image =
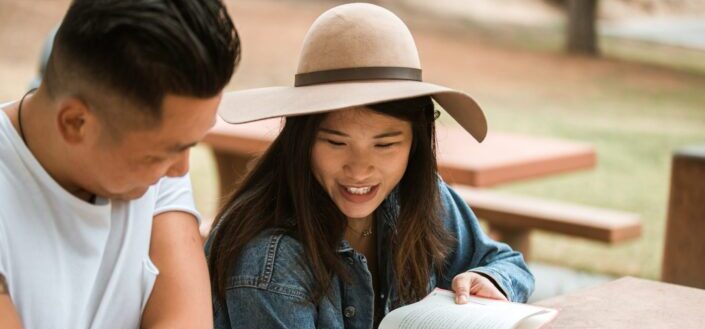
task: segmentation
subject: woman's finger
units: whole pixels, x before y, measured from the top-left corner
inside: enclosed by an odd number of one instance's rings
[[[471,276],[467,275],[464,273],[458,275],[453,279],[452,286],[456,296],[455,299],[456,304],[465,304],[470,293],[471,283],[472,285],[472,280]]]

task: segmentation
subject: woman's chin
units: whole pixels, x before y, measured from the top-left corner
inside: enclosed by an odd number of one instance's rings
[[[368,218],[373,213],[376,208],[377,207],[364,207],[362,210],[358,205],[357,209],[352,209],[348,208],[340,207],[339,208],[344,215],[351,220],[362,219]]]

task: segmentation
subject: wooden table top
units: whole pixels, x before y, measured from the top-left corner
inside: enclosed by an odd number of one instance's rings
[[[637,329],[665,329],[669,328],[688,329],[705,328],[705,290],[631,277],[626,277],[598,286],[562,296],[551,298],[533,304],[548,307],[560,310],[558,315],[545,329],[599,329],[604,328]]]
[[[483,143],[478,143],[460,127],[449,127],[438,123],[437,130],[439,172],[448,183],[462,184],[477,187],[486,187],[519,180],[595,167],[596,159],[594,148],[590,145],[557,139],[496,132],[491,131]],[[237,125],[228,124],[219,119],[216,125],[202,141],[220,152],[256,155],[263,152],[269,144],[277,135],[283,123],[281,119],[272,119]]]

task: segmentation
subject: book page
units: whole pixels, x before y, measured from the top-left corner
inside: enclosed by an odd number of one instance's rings
[[[436,289],[424,299],[419,302],[399,308],[388,314],[380,324],[379,329],[505,329],[524,328],[528,329],[537,328],[549,321],[555,316],[556,311],[528,305],[492,300],[470,296],[467,304],[457,305],[454,301],[454,293],[446,290]],[[533,316],[541,316],[541,318],[523,323],[519,326],[522,321]]]

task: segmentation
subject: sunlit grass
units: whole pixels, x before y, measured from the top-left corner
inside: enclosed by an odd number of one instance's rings
[[[671,156],[673,151],[690,144],[705,143],[705,94],[696,90],[705,90],[705,80],[695,85],[658,92],[637,89],[625,85],[617,77],[612,81],[604,82],[599,97],[587,97],[577,102],[561,102],[548,105],[524,99],[523,106],[533,108],[529,115],[525,109],[517,110],[513,99],[510,103],[489,99],[489,105],[494,110],[488,114],[495,129],[522,132],[587,142],[595,146],[598,156],[598,164],[594,170],[517,183],[498,188],[505,191],[639,213],[643,221],[643,236],[637,241],[614,246],[550,234],[535,234],[532,243],[534,259],[597,272],[659,278],[669,186]]]

